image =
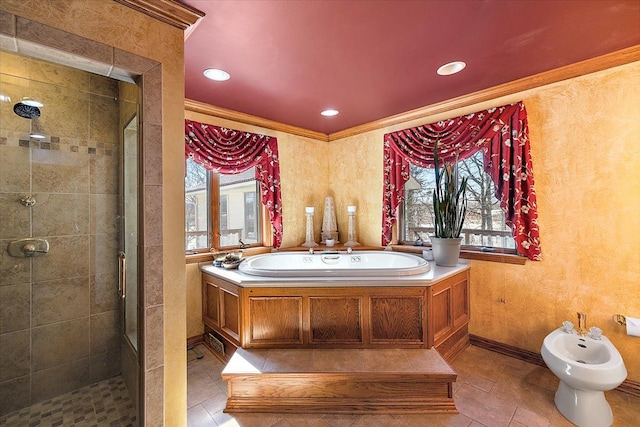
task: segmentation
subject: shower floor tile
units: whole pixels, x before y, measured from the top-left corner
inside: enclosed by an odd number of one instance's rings
[[[122,378],[117,376],[59,396],[6,415],[0,418],[0,426],[41,427],[55,427],[59,426],[70,427],[117,426],[136,426],[136,414],[134,406],[129,397],[128,391]]]

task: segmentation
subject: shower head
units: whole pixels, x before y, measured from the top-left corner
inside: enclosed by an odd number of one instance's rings
[[[28,105],[22,102],[19,102],[14,105],[13,109],[15,113],[22,118],[33,119],[40,117],[41,113],[39,108],[34,106]]]

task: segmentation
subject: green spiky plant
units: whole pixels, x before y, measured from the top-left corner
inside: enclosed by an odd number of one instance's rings
[[[437,140],[434,149],[434,163],[436,182],[436,186],[433,192],[434,222],[435,233],[433,237],[440,238],[459,238],[463,225],[466,213],[467,204],[466,195],[467,181],[468,177],[459,178],[458,174],[457,155],[456,160],[453,164],[445,162],[441,170],[437,149],[438,145]]]

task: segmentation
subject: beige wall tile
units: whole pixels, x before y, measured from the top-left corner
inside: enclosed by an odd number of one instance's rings
[[[102,353],[111,350],[118,350],[120,343],[120,318],[118,310],[113,310],[90,316],[90,320],[91,324],[90,329],[91,339],[91,354],[94,355]]]
[[[57,87],[48,84],[32,82],[31,87],[32,96],[45,104],[40,109],[42,115],[38,118],[38,122],[41,128],[46,134],[61,137],[70,137],[84,140],[88,140],[89,136],[89,123],[90,103],[86,93],[69,89]]]
[[[144,246],[154,246],[161,245],[163,236],[160,225],[162,224],[163,218],[162,214],[163,212],[162,187],[155,185],[145,185],[143,193],[145,209],[143,220],[144,234]]]
[[[112,275],[92,275],[90,278],[90,310],[91,314],[96,314],[116,309],[118,302],[117,279]]]
[[[0,286],[24,283],[29,282],[31,277],[31,263],[29,258],[18,258],[9,256],[7,249],[8,244],[14,239],[9,240],[0,240]]]
[[[91,95],[89,128],[90,132],[89,137],[90,141],[102,142],[114,144],[118,144],[119,136],[118,122],[119,114],[118,103],[116,99],[97,95]]]
[[[16,30],[16,26],[15,17],[12,15],[3,11],[0,11],[0,33],[5,34],[9,36],[15,36]]]
[[[4,51],[0,51],[0,73],[22,78],[24,79],[28,79],[30,74],[29,72],[30,68],[30,61],[27,57],[10,52]],[[17,98],[14,102],[18,102]]]
[[[164,339],[163,332],[164,320],[163,305],[151,307],[145,309],[145,321],[144,330],[145,334],[144,338],[145,352],[144,369],[149,370],[154,369],[160,366],[164,363]]]
[[[30,373],[30,335],[27,329],[22,331],[0,334],[0,348],[3,348],[0,352],[0,382],[2,382],[24,376]]]
[[[162,133],[162,127],[157,125],[148,124],[144,124],[142,129],[145,136],[143,145],[144,155],[144,162],[143,171],[145,184],[150,185],[162,185],[162,141],[161,137]]]
[[[14,83],[22,83],[22,79],[7,76],[2,74],[0,77],[0,93],[11,98],[12,102],[4,102],[0,103],[0,121],[1,127],[5,132],[10,131],[18,132],[24,134],[23,139],[27,138],[31,128],[31,121],[16,114],[13,109],[15,104],[23,97],[28,95],[30,91],[28,87],[20,87]],[[13,82],[6,82],[9,80]]]
[[[161,390],[164,390],[164,367],[161,366],[153,370],[147,371],[145,374],[144,388],[145,410],[144,419],[145,425],[162,425],[164,402],[164,395]],[[186,396],[185,398],[185,408],[186,406]]]
[[[86,357],[75,360],[32,373],[32,403],[36,403],[85,386],[91,383],[90,372],[90,359]]]
[[[94,194],[118,194],[119,190],[119,166],[118,153],[114,152],[112,156],[102,155],[94,155],[90,156],[90,192]]]
[[[118,264],[117,265],[118,241],[118,236],[115,232],[110,234],[98,234],[90,236],[90,274],[100,276],[95,279],[101,282],[117,280]]]
[[[89,74],[89,80],[90,86],[89,91],[93,94],[101,95],[106,96],[112,98],[118,98],[118,89],[119,83],[117,80],[99,75],[93,74]]]
[[[10,238],[15,240],[27,237],[30,235],[29,225],[30,209],[24,206],[20,203],[20,199],[26,195],[22,193],[0,193],[0,212],[2,212],[2,219],[0,222],[0,238],[6,239]]]
[[[151,70],[145,73],[144,76],[142,85],[143,89],[142,96],[142,123],[145,125],[155,125],[162,126],[163,117],[162,116],[162,109],[157,107],[162,105],[162,67],[158,65]],[[143,143],[146,144],[150,142],[147,137],[143,136],[144,140]]]
[[[36,59],[30,59],[30,78],[38,82],[45,83],[66,88],[71,88],[75,91],[89,92],[90,88],[89,79],[90,74],[84,71]],[[49,102],[54,101],[49,99]]]
[[[38,371],[71,362],[89,356],[90,352],[90,341],[89,322],[87,317],[34,328],[32,330],[32,366],[34,375]]]
[[[32,150],[32,188],[34,192],[71,193],[89,193],[89,156],[76,153],[47,150]]]
[[[0,334],[26,329],[30,328],[30,315],[31,311],[30,292],[30,287],[28,283],[16,285],[0,286]]]
[[[24,147],[17,147],[0,145],[0,193],[15,193],[22,192],[26,196],[30,189],[30,166],[29,162],[30,154],[29,149]]]
[[[87,379],[87,384],[92,384],[105,379],[114,377],[121,374],[121,365],[120,348],[107,351],[103,353],[92,355],[88,358],[89,368],[89,375]]]
[[[145,261],[144,270],[144,307],[148,307],[161,304],[163,303],[162,282],[163,246],[145,246],[144,251],[144,257]]]
[[[66,194],[44,193],[37,193],[32,195],[37,201],[36,205],[31,208],[32,213],[33,235],[42,236],[88,234],[89,230],[89,196],[85,194]]]
[[[0,383],[0,414],[4,414],[9,413],[29,405],[31,396],[31,376],[26,376]]]
[[[40,326],[62,321],[87,317],[89,314],[89,276],[81,276],[56,280],[40,282],[36,282],[32,284],[32,290],[33,326]]]
[[[118,209],[118,196],[111,194],[91,194],[91,223],[90,232],[93,234],[112,234],[117,231]]]
[[[33,266],[33,281],[36,282],[73,277],[83,276],[88,278],[89,274],[89,235],[77,236],[48,237],[50,249],[47,255],[32,258]]]

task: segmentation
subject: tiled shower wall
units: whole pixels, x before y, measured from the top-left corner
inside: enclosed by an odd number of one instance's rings
[[[11,97],[11,102],[0,102],[0,357],[0,415],[118,374],[120,370],[120,318],[117,293],[118,205],[119,177],[118,154],[118,83],[114,80],[73,69],[0,51],[0,95]],[[50,244],[49,254],[32,258],[9,257],[6,250],[8,242],[27,237],[46,238]],[[25,95],[43,101],[40,119],[30,120],[13,114],[13,105]],[[19,200],[30,195],[37,201],[33,207],[26,207]],[[29,132],[42,131],[47,138],[39,140],[29,138]]]

